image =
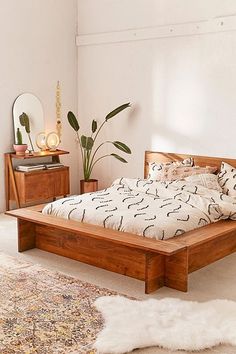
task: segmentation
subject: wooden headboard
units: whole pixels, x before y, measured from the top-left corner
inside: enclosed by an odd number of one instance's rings
[[[162,163],[160,162],[166,163],[164,162],[178,161],[191,157],[194,159],[194,165],[199,166],[217,166],[219,171],[221,164],[221,162],[224,161],[229,164],[236,168],[236,159],[225,158],[221,157],[216,157],[202,156],[186,154],[171,153],[163,152],[159,152],[145,151],[144,175],[144,178],[147,178],[149,169],[149,163],[153,162]]]

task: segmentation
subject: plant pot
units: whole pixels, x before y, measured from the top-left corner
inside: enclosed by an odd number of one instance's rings
[[[13,147],[16,153],[16,155],[25,155],[25,151],[27,150],[28,146],[27,144],[20,144],[22,145],[17,144],[13,144]]]
[[[87,181],[83,180],[80,180],[80,192],[81,194],[94,192],[98,190],[98,180],[94,179],[91,179]]]

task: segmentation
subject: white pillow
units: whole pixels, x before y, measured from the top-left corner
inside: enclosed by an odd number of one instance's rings
[[[203,174],[193,175],[185,178],[186,181],[194,184],[206,187],[206,188],[216,190],[222,193],[222,189],[218,182],[218,176],[214,174],[208,173],[207,174]]]
[[[236,168],[235,168],[228,164],[224,162],[222,162],[220,171],[218,174],[218,182],[221,187],[224,194],[234,197],[236,197]]]
[[[160,163],[152,162],[154,163],[149,163],[149,170],[148,179],[153,180],[158,180],[159,178],[159,174],[164,168],[172,166],[179,167],[192,167],[194,162],[193,160],[194,159],[190,157],[186,159],[181,161],[176,161],[164,163]]]

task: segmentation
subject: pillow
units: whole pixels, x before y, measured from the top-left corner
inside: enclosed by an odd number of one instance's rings
[[[164,163],[158,163],[154,162],[149,164],[149,170],[148,179],[155,180],[157,180],[158,175],[159,177],[159,172],[165,168],[166,167],[174,166],[177,167],[182,167],[184,166],[189,167],[193,166],[194,160],[193,162],[193,158],[190,157],[186,159],[181,161],[176,161]]]
[[[164,167],[160,172],[159,170],[157,174],[156,172],[156,181],[171,181],[184,179],[189,176],[200,174],[207,174],[211,173],[211,174],[217,171],[217,167],[215,166],[211,166],[201,167],[197,166],[189,167],[182,167],[171,166],[167,167]]]
[[[224,194],[234,197],[236,197],[236,168],[235,168],[228,164],[224,162],[222,162],[220,171],[218,174],[218,182],[221,187]]]
[[[205,187],[209,189],[217,190],[218,191],[222,193],[222,189],[219,184],[218,181],[218,176],[214,174],[207,173],[205,174],[199,174],[190,176],[184,179],[188,182]]]

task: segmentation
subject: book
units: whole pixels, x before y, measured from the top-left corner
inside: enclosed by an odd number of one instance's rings
[[[32,164],[20,165],[16,167],[16,169],[17,171],[28,172],[40,170],[49,169],[59,168],[65,166],[61,163],[55,162],[57,163],[51,162],[51,163],[37,164]]]
[[[57,168],[65,166],[61,163],[59,162],[53,163],[55,162],[53,162],[49,163],[47,163],[45,164],[45,168],[49,169],[52,168]]]

